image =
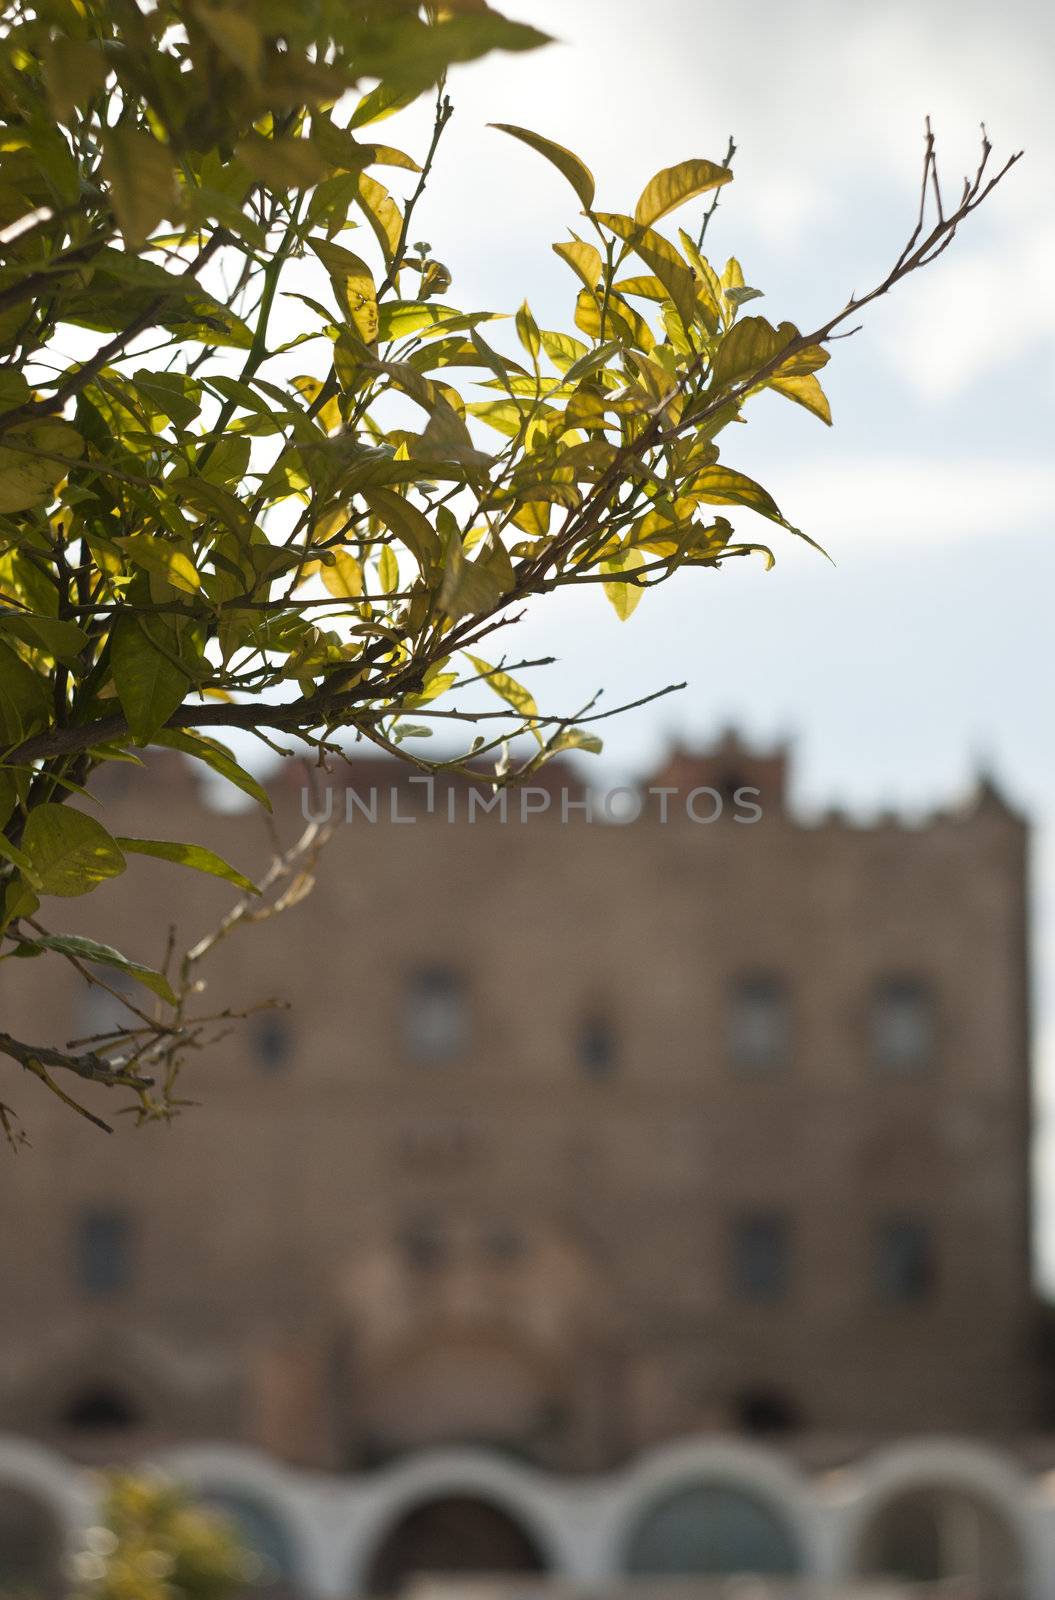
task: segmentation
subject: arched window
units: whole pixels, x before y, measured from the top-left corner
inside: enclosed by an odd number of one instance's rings
[[[743,1432],[759,1437],[773,1437],[794,1432],[801,1427],[801,1420],[796,1407],[788,1397],[776,1389],[758,1388],[741,1392],[735,1399],[734,1412],[738,1425]]]
[[[62,1578],[64,1547],[62,1535],[54,1515],[39,1499],[16,1484],[0,1480],[0,1597],[32,1596],[34,1600],[56,1600],[65,1590]]]
[[[225,1486],[216,1485],[200,1489],[196,1497],[200,1504],[225,1516],[250,1558],[251,1582],[246,1594],[275,1600],[298,1589],[299,1581],[294,1550],[285,1529],[267,1506],[251,1494]]]
[[[81,1389],[70,1399],[61,1414],[60,1424],[63,1428],[80,1432],[108,1432],[126,1430],[141,1426],[143,1419],[139,1408],[128,1394],[116,1387],[98,1385]]]
[[[385,1596],[401,1592],[407,1579],[416,1574],[516,1573],[540,1573],[546,1569],[542,1554],[525,1528],[509,1513],[485,1500],[468,1495],[448,1495],[414,1506],[391,1528],[376,1551],[362,1587],[365,1594]]]
[[[761,1497],[730,1483],[697,1483],[672,1493],[645,1513],[632,1533],[626,1554],[626,1571],[638,1575],[724,1575],[745,1574],[792,1576],[801,1571],[801,1560],[793,1533],[783,1517]]]
[[[956,1486],[922,1485],[896,1492],[871,1516],[860,1541],[857,1565],[861,1575],[916,1583],[959,1582],[967,1592],[992,1600],[1020,1600],[1025,1591],[1023,1554],[1017,1536],[1001,1510],[969,1491]]]

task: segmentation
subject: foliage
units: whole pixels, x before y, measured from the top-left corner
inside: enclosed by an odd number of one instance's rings
[[[702,254],[707,226],[732,160],[687,159],[655,175],[626,213],[599,207],[592,175],[579,157],[532,131],[502,124],[500,131],[551,162],[584,215],[568,239],[553,246],[570,271],[570,330],[541,328],[525,302],[515,316],[516,354],[489,312],[455,309],[450,268],[413,235],[413,217],[450,118],[447,69],[492,51],[534,49],[543,35],[476,0],[157,0],[41,0],[9,11],[0,49],[0,876],[4,956],[72,960],[86,976],[114,967],[146,986],[156,1019],[95,1051],[35,1047],[0,1034],[0,1049],[51,1086],[54,1067],[133,1090],[144,1115],[171,1109],[171,1074],[154,1094],[149,1073],[184,1037],[186,988],[114,950],[49,930],[38,920],[42,898],[80,896],[126,870],[129,854],[147,853],[246,885],[234,868],[194,845],[114,837],[80,802],[93,771],[154,744],[178,749],[262,800],[263,793],[211,731],[231,727],[340,754],[351,736],[433,767],[499,753],[495,781],[506,782],[565,748],[599,749],[590,714],[550,715],[482,641],[529,600],[568,585],[597,584],[624,619],[653,583],[769,548],[735,531],[729,513],[747,510],[797,534],[770,492],[722,458],[719,438],[766,389],[831,422],[819,376],[834,332],[859,307],[938,254],[991,187],[985,159],[954,211],[943,213],[929,143],[923,197],[932,178],[937,207],[882,283],[810,333],[746,310],[758,296],[733,258],[719,269]],[[436,88],[433,140],[420,159],[376,139],[383,117]],[[418,742],[438,724],[486,726],[453,761],[428,763]],[[458,709],[456,692],[482,680],[504,704],[491,715]],[[706,195],[691,232],[658,226]],[[512,764],[507,740],[519,730],[533,739],[527,763]]]
[[[114,1473],[108,1483],[101,1525],[89,1532],[87,1550],[77,1558],[78,1600],[225,1600],[242,1592],[252,1575],[251,1563],[224,1517],[195,1505],[184,1490],[162,1478]]]

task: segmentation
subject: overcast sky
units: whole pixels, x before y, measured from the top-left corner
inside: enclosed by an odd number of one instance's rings
[[[505,0],[504,9],[554,33],[560,42],[542,53],[462,69],[451,84],[457,110],[416,232],[453,268],[457,306],[512,311],[526,292],[543,325],[569,327],[573,280],[548,247],[576,224],[577,201],[556,171],[485,124],[493,119],[524,124],[575,148],[595,170],[602,206],[627,211],[654,170],[691,154],[721,160],[731,133],[740,149],[708,242],[712,257],[739,256],[748,282],[767,291],[759,312],[807,326],[883,276],[912,225],[926,114],[932,117],[950,193],[976,164],[979,121],[986,120],[998,159],[1023,146],[1027,156],[937,265],[867,315],[864,332],[840,345],[824,377],[836,418],[831,432],[799,408],[767,398],[724,456],[765,483],[788,516],[831,550],[834,567],[785,537],[775,571],[733,562],[725,572],[690,574],[644,597],[631,623],[620,625],[596,590],[550,600],[511,647],[563,658],[534,684],[545,708],[570,708],[602,683],[613,700],[687,678],[689,691],[606,726],[605,779],[643,769],[673,733],[704,739],[732,720],[758,741],[788,735],[795,739],[795,797],[803,805],[843,803],[864,815],[889,805],[917,809],[958,797],[983,761],[1037,820],[1037,970],[1042,1277],[1055,1287],[1055,751],[1050,726],[1055,307],[1050,285],[1055,249],[1055,9],[1016,0],[867,5],[839,0],[756,0],[749,6],[668,0]]]

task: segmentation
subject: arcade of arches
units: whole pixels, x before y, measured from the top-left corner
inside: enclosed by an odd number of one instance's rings
[[[943,1457],[913,1461],[911,1445],[895,1471],[885,1455],[813,1480],[801,1476],[778,1451],[702,1441],[659,1450],[622,1474],[587,1480],[557,1479],[480,1450],[431,1452],[365,1476],[341,1478],[299,1473],[263,1456],[215,1447],[189,1447],[161,1465],[196,1488],[202,1502],[228,1513],[257,1561],[253,1600],[348,1600],[357,1595],[399,1595],[415,1575],[521,1574],[581,1582],[662,1577],[752,1575],[776,1580],[820,1578],[831,1585],[878,1578],[923,1585],[958,1583],[976,1600],[1055,1600],[1055,1496],[1000,1456],[968,1445],[942,1445]],[[0,1597],[30,1594],[37,1600],[61,1600],[64,1564],[77,1547],[77,1520],[69,1508],[82,1503],[81,1534],[91,1521],[89,1480],[80,1467],[17,1441],[0,1439]],[[28,1451],[25,1481],[19,1481],[18,1456]]]

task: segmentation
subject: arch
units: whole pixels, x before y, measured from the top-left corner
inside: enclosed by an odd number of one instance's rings
[[[270,1600],[294,1592],[300,1576],[294,1545],[283,1520],[276,1516],[270,1506],[253,1493],[227,1483],[217,1484],[199,1482],[194,1487],[195,1495],[200,1504],[223,1515],[233,1527],[241,1544],[250,1557],[253,1571],[247,1594],[266,1596]]]
[[[477,1494],[448,1494],[419,1501],[396,1520],[370,1557],[364,1590],[370,1595],[390,1595],[400,1592],[408,1579],[419,1573],[542,1573],[546,1564],[538,1546],[519,1520],[495,1501]]]
[[[818,1535],[808,1486],[788,1461],[770,1449],[727,1438],[674,1445],[655,1452],[630,1472],[615,1511],[607,1565],[612,1572],[665,1575],[757,1573],[761,1575],[792,1576],[818,1571]]]
[[[770,1576],[795,1576],[803,1566],[793,1531],[783,1516],[765,1497],[739,1483],[713,1479],[683,1484],[645,1510],[630,1531],[626,1543],[625,1570],[631,1574],[653,1576],[683,1574],[729,1575],[747,1573]]]
[[[250,1551],[260,1559],[260,1575],[253,1590],[274,1600],[288,1591],[310,1589],[316,1574],[318,1533],[311,1511],[312,1498],[298,1476],[263,1454],[248,1448],[220,1444],[182,1447],[162,1453],[151,1462],[184,1485],[203,1503],[230,1517]]]
[[[25,1440],[0,1437],[0,1592],[17,1591],[19,1586],[40,1594],[44,1600],[61,1593],[64,1560],[77,1546],[80,1534],[90,1521],[93,1502],[77,1472],[42,1447]]]
[[[468,1507],[482,1508],[476,1520],[477,1550],[485,1549],[485,1536],[492,1531],[497,1549],[499,1536],[509,1536],[504,1548],[520,1561],[504,1570],[569,1572],[573,1564],[565,1545],[564,1530],[546,1479],[532,1470],[480,1449],[422,1453],[375,1475],[371,1501],[363,1507],[343,1570],[352,1593],[367,1595],[390,1542],[416,1513],[432,1506],[443,1506],[448,1527],[456,1516],[468,1518]],[[479,1566],[462,1566],[459,1571],[486,1570]],[[417,1525],[423,1540],[428,1529]]]
[[[1013,1464],[988,1450],[957,1441],[928,1441],[894,1448],[864,1465],[859,1495],[847,1520],[842,1570],[860,1576],[890,1577],[913,1581],[967,1580],[983,1600],[1013,1600],[1035,1590],[1043,1565],[1028,1515],[1029,1484]]]
[[[62,1591],[64,1542],[61,1523],[53,1508],[32,1489],[0,1478],[0,1595],[32,1594],[43,1600],[57,1600]]]

